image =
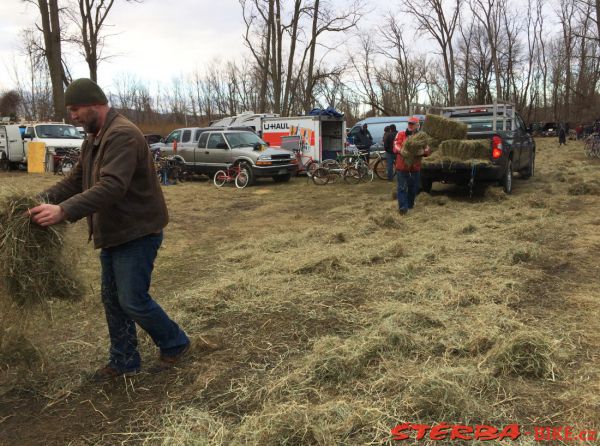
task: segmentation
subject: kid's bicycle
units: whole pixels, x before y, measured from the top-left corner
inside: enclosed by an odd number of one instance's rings
[[[213,179],[213,183],[218,187],[222,187],[226,184],[234,183],[237,188],[243,188],[247,186],[249,182],[249,175],[246,169],[241,167],[239,163],[236,165],[228,165],[225,170],[220,170],[216,172]]]

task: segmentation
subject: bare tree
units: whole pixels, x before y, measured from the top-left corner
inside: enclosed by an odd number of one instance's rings
[[[60,10],[58,4],[58,0],[23,0],[29,3],[36,5],[39,10],[42,24],[41,29],[44,40],[44,51],[46,58],[52,86],[52,94],[54,113],[54,119],[61,120],[65,118],[66,113],[64,105],[64,86],[68,85],[69,81],[65,70],[63,66],[62,51],[62,38],[61,33]]]
[[[496,89],[496,99],[504,99],[504,93],[502,87],[500,58],[498,52],[500,41],[500,25],[502,22],[502,16],[503,12],[506,8],[506,4],[507,0],[470,0],[470,5],[472,13],[482,26],[486,34],[490,52],[491,60],[494,72]]]
[[[68,40],[78,46],[89,68],[90,78],[97,83],[97,74],[99,62],[108,58],[101,55],[106,36],[103,33],[106,23],[107,18],[116,0],[75,0],[75,5],[67,9],[67,14],[70,19],[76,26],[79,32],[77,35],[72,35]],[[125,0],[129,2],[141,2],[141,0]]]
[[[402,0],[403,8],[403,12],[415,18],[417,25],[417,29],[426,32],[436,41],[440,48],[440,53],[442,57],[445,76],[448,88],[447,97],[447,102],[450,106],[455,104],[455,62],[453,41],[455,32],[458,24],[460,8],[464,0],[448,0],[452,7],[448,14],[445,10],[444,0],[426,0],[422,1],[412,0]]]

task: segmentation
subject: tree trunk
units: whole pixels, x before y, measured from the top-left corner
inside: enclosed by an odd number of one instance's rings
[[[306,113],[312,109],[311,103],[312,103],[313,90],[314,86],[314,62],[318,28],[319,8],[319,0],[315,0],[313,9],[312,36],[310,43],[309,59],[307,69],[307,77],[306,86],[304,94],[303,108]]]
[[[64,73],[62,65],[62,56],[60,26],[58,0],[38,0],[38,6],[40,11],[42,22],[42,29],[44,37],[45,53],[48,65],[52,87],[52,95],[54,111],[53,119],[61,121],[66,117],[66,113],[64,101],[64,84],[63,86]]]

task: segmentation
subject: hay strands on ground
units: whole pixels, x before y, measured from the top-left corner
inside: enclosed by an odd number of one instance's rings
[[[63,237],[66,225],[62,224],[44,228],[30,221],[27,210],[40,203],[34,197],[20,194],[14,194],[4,198],[0,204],[0,262],[3,266],[2,283],[3,292],[0,297],[7,297],[20,307],[28,307],[44,303],[55,298],[69,300],[77,300],[83,295],[81,282],[77,279],[73,263],[64,252]]]

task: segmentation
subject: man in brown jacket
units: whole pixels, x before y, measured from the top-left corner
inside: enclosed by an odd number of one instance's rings
[[[46,191],[49,204],[42,204],[30,210],[32,221],[42,226],[87,218],[90,240],[93,239],[94,247],[101,249],[100,257],[102,270],[102,299],[105,310],[110,340],[109,363],[95,373],[97,379],[106,379],[135,373],[142,367],[137,345],[136,323],[148,333],[160,350],[159,364],[163,367],[173,365],[189,350],[190,341],[184,332],[148,294],[155,259],[163,237],[162,229],[168,224],[167,208],[144,137],[136,126],[109,106],[106,96],[97,84],[88,79],[78,79],[71,83],[65,92],[65,101],[71,119],[83,126],[88,135],[82,146],[80,158],[69,176]]]

